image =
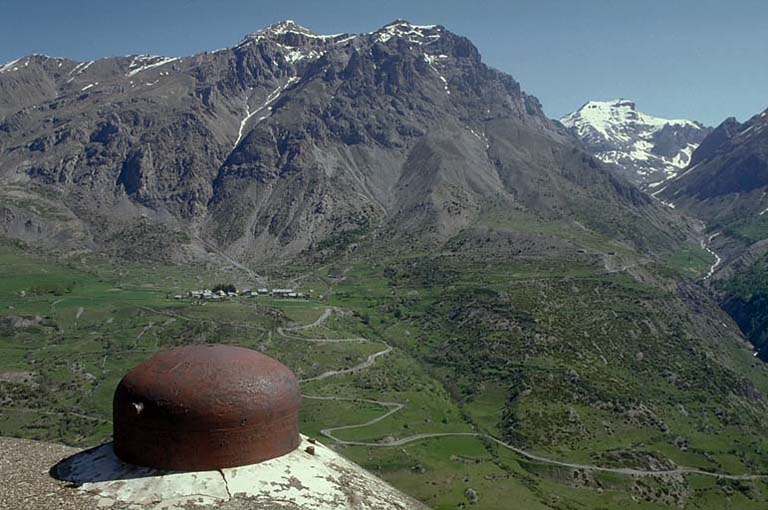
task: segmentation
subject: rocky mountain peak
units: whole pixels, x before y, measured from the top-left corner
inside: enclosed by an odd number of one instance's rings
[[[623,98],[606,101],[589,101],[576,111],[563,117],[560,121],[575,134],[596,157],[619,168],[620,172],[634,182],[651,188],[674,176],[689,163],[693,151],[710,131],[698,122],[685,119],[668,119],[650,115],[638,110],[635,101]]]
[[[440,38],[445,31],[444,27],[437,25],[416,25],[402,19],[398,19],[386,25],[380,29],[372,33],[379,42],[385,43],[395,37],[400,37],[411,43],[422,45],[431,43]]]
[[[728,118],[706,137],[691,158],[691,164],[675,179],[659,191],[659,197],[678,203],[701,218],[710,222],[717,221],[722,225],[732,221],[742,226],[752,218],[762,219],[768,211],[768,119],[768,111],[763,111],[740,124],[735,118]],[[707,201],[717,199],[719,205],[713,208]]]
[[[697,149],[691,156],[690,167],[706,159],[713,157],[716,152],[729,141],[740,132],[742,128],[740,123],[733,117],[729,117],[718,126],[705,138]]]
[[[316,34],[307,28],[297,23],[293,20],[288,19],[275,23],[257,31],[257,33],[264,33],[279,34],[291,32],[294,32],[312,36],[316,36],[319,34]]]
[[[292,20],[285,20],[273,24],[246,35],[243,41],[254,40],[259,40],[267,38],[279,39],[283,39],[287,36],[296,35],[312,39],[332,39],[344,34],[328,35],[318,34]]]
[[[285,20],[273,24],[245,36],[242,41],[238,44],[238,48],[270,41],[285,50],[305,50],[321,48],[327,44],[336,42],[341,39],[346,38],[347,34],[341,34],[325,35],[316,33],[292,20]],[[305,51],[298,55],[303,58],[310,56],[318,57],[320,53],[310,54]]]
[[[620,138],[620,131],[625,127],[630,126],[649,127],[657,130],[669,125],[698,128],[703,126],[697,122],[684,119],[668,119],[657,117],[638,111],[634,101],[624,98],[607,101],[589,101],[576,111],[563,117],[561,121],[565,126],[575,128],[581,137],[598,136],[605,140],[613,138]]]
[[[52,61],[59,64],[65,61],[65,59],[56,57],[51,57],[41,54],[34,53],[24,57],[18,58],[5,63],[0,63],[0,74],[16,72],[27,69],[32,65],[42,65]]]

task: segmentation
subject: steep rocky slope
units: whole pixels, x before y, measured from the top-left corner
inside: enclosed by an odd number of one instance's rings
[[[584,228],[626,241],[647,252],[682,242],[686,236],[671,226],[679,221],[579,149],[571,134],[543,114],[539,102],[509,76],[485,66],[472,42],[439,26],[417,26],[400,20],[367,35],[317,35],[289,20],[249,35],[233,48],[181,58],[134,56],[78,62],[33,55],[3,66],[0,76],[0,175],[6,199],[1,222],[7,236],[43,243],[54,238],[56,246],[106,248],[125,254],[137,247],[120,244],[122,239],[156,239],[160,245],[137,251],[140,256],[179,257],[213,244],[240,258],[264,261],[293,255],[352,233],[382,228],[393,236],[443,242],[493,209],[521,211],[543,218],[578,222]]]
[[[733,316],[764,358],[768,355],[768,316],[765,311],[768,292],[768,191],[768,111],[763,111],[742,124],[731,118],[726,120],[711,133],[693,154],[691,164],[676,178],[659,190],[658,197],[705,221],[713,238],[714,246],[724,258],[724,263],[714,277],[714,287],[719,293],[722,305]]]
[[[725,224],[761,216],[768,211],[768,199],[765,195],[768,188],[768,109],[742,124],[731,118],[726,120],[707,137],[693,156],[690,164],[679,176],[668,183],[657,195],[694,212],[711,223]]]
[[[673,177],[690,162],[691,155],[710,130],[697,122],[682,119],[672,120],[652,116],[637,110],[635,103],[624,98],[610,101],[589,101],[578,110],[562,118],[561,122],[573,132],[598,159],[613,166],[629,180],[649,189],[653,190],[663,182]]]

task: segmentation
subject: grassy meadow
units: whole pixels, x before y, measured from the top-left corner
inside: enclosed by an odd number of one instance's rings
[[[434,508],[522,509],[581,509],[766,508],[768,487],[761,481],[733,481],[698,475],[633,476],[557,466],[528,459],[483,437],[485,433],[538,455],[581,464],[654,470],[678,465],[737,474],[761,471],[768,463],[768,442],[761,436],[763,404],[750,399],[751,392],[768,391],[768,375],[724,326],[693,324],[673,290],[639,283],[619,263],[616,270],[588,252],[565,258],[472,256],[457,249],[433,257],[418,253],[385,257],[365,251],[313,268],[294,265],[271,277],[269,286],[296,285],[312,299],[239,298],[211,303],[173,299],[178,293],[244,278],[232,269],[119,263],[93,255],[53,258],[7,243],[0,247],[0,434],[88,447],[110,439],[112,392],[124,373],[157,351],[189,343],[223,342],[254,348],[283,361],[303,380],[361,364],[371,355],[393,347],[367,369],[303,383],[303,394],[336,400],[304,399],[301,415],[301,431],[332,445],[346,456]],[[681,254],[666,269],[670,271],[705,271],[706,261],[698,254]],[[417,434],[475,433],[479,436],[430,437],[396,446],[388,444]],[[371,443],[365,446],[343,445],[321,435],[324,429],[369,423],[373,424],[332,431],[339,440]],[[378,421],[391,407],[371,401],[403,404],[403,408]],[[327,320],[309,328],[299,328],[317,321],[329,307],[334,310]],[[366,339],[346,342],[305,342],[301,339]],[[715,330],[718,338],[699,337]]]

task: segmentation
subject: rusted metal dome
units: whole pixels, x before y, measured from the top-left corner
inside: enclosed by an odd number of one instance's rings
[[[114,449],[117,456],[128,463],[170,470],[208,470],[252,464],[286,454],[299,446],[298,415],[301,398],[298,380],[290,369],[270,357],[249,349],[223,345],[197,345],[183,347],[159,353],[130,371],[119,383],[114,396]]]

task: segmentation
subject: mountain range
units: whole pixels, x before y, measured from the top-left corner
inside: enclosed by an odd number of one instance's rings
[[[444,240],[493,210],[517,211],[575,222],[605,234],[618,232],[640,247],[653,238],[681,237],[669,230],[667,212],[585,152],[567,130],[544,115],[538,100],[525,92],[514,79],[483,64],[473,43],[438,26],[418,26],[400,20],[369,34],[320,36],[288,20],[249,35],[232,48],[185,57],[128,56],[81,62],[33,55],[5,65],[0,72],[0,182],[5,196],[0,225],[7,236],[53,243],[58,247],[107,249],[122,253],[121,240],[152,230],[162,243],[151,252],[184,259],[211,242],[238,258],[273,261],[375,227],[418,239]],[[657,232],[651,236],[639,235],[629,223]]]
[[[72,442],[103,438],[110,384],[127,362],[165,346],[222,340],[265,350],[300,371],[310,394],[303,415],[316,434],[348,438],[334,446],[410,493],[437,507],[507,508],[513,493],[523,508],[764,508],[768,484],[751,476],[768,463],[768,371],[760,360],[765,268],[766,114],[742,124],[730,120],[713,130],[693,121],[660,119],[638,111],[630,100],[591,102],[560,121],[547,118],[539,101],[509,75],[486,65],[470,40],[439,25],[417,25],[399,19],[369,33],[321,35],[288,20],[256,31],[229,48],[182,57],[135,55],[82,62],[33,54],[0,66],[0,249],[2,275],[0,345],[39,387],[0,381],[0,401],[32,410],[11,420],[0,413],[0,433]],[[183,296],[211,279],[240,287],[302,288],[309,301],[256,298],[193,302]],[[51,407],[44,425],[26,422]]]

